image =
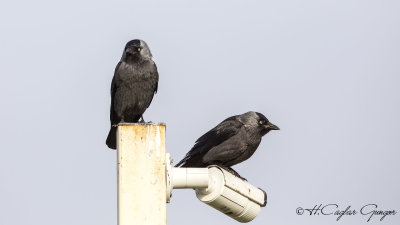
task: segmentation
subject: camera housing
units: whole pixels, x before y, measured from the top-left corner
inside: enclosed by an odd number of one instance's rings
[[[262,190],[237,177],[220,167],[216,166],[212,166],[208,167],[210,179],[208,188],[196,189],[196,195],[199,200],[220,211],[230,217],[240,222],[248,222],[254,219],[258,214],[261,208],[266,205],[267,197],[265,191]]]
[[[237,177],[221,167],[214,165],[210,166],[207,168],[172,168],[169,153],[167,153],[167,169],[166,173],[167,179],[167,202],[169,202],[172,194],[172,189],[193,188],[199,200],[216,209],[228,216],[240,222],[248,222],[254,219],[260,211],[261,207],[265,206],[267,202],[267,196],[265,191],[250,184],[241,178]]]

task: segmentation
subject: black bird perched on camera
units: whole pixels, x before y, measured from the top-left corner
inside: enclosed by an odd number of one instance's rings
[[[134,123],[140,121],[144,123],[143,114],[150,104],[155,93],[157,92],[159,76],[157,70],[156,64],[152,60],[152,55],[148,46],[143,40],[134,39],[128,42],[125,47],[120,62],[117,64],[111,86],[111,98],[110,115],[111,127],[106,142],[107,146],[112,149],[116,149],[116,134],[117,128],[115,125],[122,122]]]
[[[272,130],[280,130],[277,126],[273,124],[261,113],[251,111],[243,114],[230,117],[225,120],[199,138],[191,150],[186,155],[175,167],[206,167],[210,165],[217,165],[227,169],[231,172],[240,177],[241,176],[230,167],[246,160],[253,155],[260,143],[263,136]]]

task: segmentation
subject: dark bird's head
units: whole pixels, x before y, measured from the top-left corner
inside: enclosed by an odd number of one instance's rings
[[[279,127],[271,123],[263,114],[256,112],[251,111],[246,113],[245,113],[240,116],[245,125],[248,125],[249,127],[257,129],[257,130],[262,136],[268,133],[269,131],[274,130],[279,130]]]
[[[150,50],[148,46],[143,40],[136,39],[128,42],[125,47],[123,53],[122,60],[127,61],[147,60],[150,60],[152,57]]]

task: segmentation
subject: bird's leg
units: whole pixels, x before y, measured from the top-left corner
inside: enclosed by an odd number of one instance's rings
[[[139,122],[140,123],[145,123],[143,116],[142,114],[141,119]]]
[[[246,181],[248,180],[240,175],[240,174],[230,167],[229,166],[229,171],[236,176],[245,181]]]
[[[247,181],[247,179],[241,176],[240,175],[240,174],[230,167],[221,167],[225,169],[232,174],[241,179],[245,181]]]

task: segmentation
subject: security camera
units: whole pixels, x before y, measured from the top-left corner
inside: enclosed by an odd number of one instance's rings
[[[264,191],[235,176],[222,168],[217,166],[208,167],[210,178],[208,188],[196,189],[196,195],[199,200],[207,204],[240,222],[248,222],[254,219],[260,211],[260,207],[265,207],[267,197]]]
[[[231,217],[236,220],[244,223],[253,220],[258,214],[261,208],[265,206],[267,197],[265,191],[262,190],[237,177],[219,166],[213,165],[206,168],[172,168],[170,162],[169,155],[167,152],[167,203],[171,197],[172,189],[189,188],[195,189],[196,195],[199,200]]]

